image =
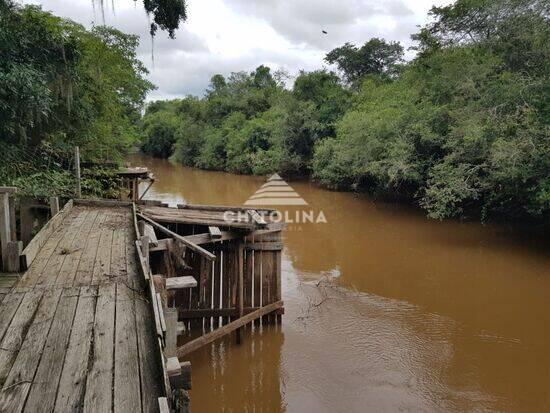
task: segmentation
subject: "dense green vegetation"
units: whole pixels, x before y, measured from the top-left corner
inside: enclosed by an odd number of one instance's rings
[[[83,163],[120,162],[131,145],[135,144],[138,133],[137,125],[146,94],[153,87],[144,77],[147,71],[136,56],[137,37],[124,34],[112,28],[98,27],[88,30],[74,22],[51,15],[34,6],[21,7],[9,0],[0,0],[0,150],[7,161],[0,164],[0,184],[17,184],[32,194],[61,193],[70,191],[72,153],[74,146],[80,145]],[[94,193],[100,192],[102,185],[94,181],[90,176],[90,181],[84,183],[84,188]]]
[[[251,73],[234,73],[230,76],[215,75],[204,97],[152,103],[142,120],[143,150],[156,156],[169,157],[186,165],[243,173],[264,174],[277,171],[286,174],[307,174],[329,188],[363,191],[410,200],[425,208],[429,216],[437,218],[504,216],[548,221],[550,214],[550,142],[549,133],[550,69],[550,31],[548,2],[540,0],[459,0],[451,6],[432,8],[432,22],[415,35],[417,55],[411,62],[403,62],[403,48],[398,44],[374,38],[360,47],[348,43],[328,53],[326,61],[338,67],[338,75],[326,70],[299,74],[291,90],[286,89],[282,78],[262,65]]]

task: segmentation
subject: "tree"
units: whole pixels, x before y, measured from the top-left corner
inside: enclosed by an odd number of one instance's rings
[[[91,160],[102,158],[108,153],[111,159],[120,158],[126,148],[138,137],[134,122],[139,118],[146,94],[154,86],[143,78],[147,72],[143,65],[136,57],[137,37],[124,34],[114,29],[102,27],[89,31],[74,22],[54,16],[35,6],[21,7],[10,1],[2,0],[0,4],[0,118],[0,139],[19,145],[37,146],[43,142],[56,146],[60,150],[69,150],[76,144],[81,145],[83,155]]]
[[[342,46],[334,49],[326,55],[325,61],[330,64],[336,64],[348,82],[353,84],[366,75],[373,75],[393,77],[396,73],[397,65],[403,61],[403,47],[397,42],[386,42],[384,39],[374,38],[366,42],[360,49],[350,43],[346,43]]]

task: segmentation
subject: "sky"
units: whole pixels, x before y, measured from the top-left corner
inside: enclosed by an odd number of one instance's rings
[[[348,42],[360,45],[374,37],[401,42],[406,48],[411,46],[410,35],[428,21],[428,12],[432,5],[450,4],[451,0],[187,0],[188,21],[180,25],[175,39],[170,39],[166,33],[159,30],[152,43],[149,33],[149,19],[144,10],[142,0],[30,0],[19,0],[23,3],[41,4],[44,9],[60,16],[69,18],[86,26],[105,24],[140,37],[138,55],[150,72],[148,77],[158,88],[149,94],[148,100],[179,98],[188,95],[202,96],[212,76],[219,73],[225,75],[242,70],[250,72],[263,63],[274,70],[283,69],[290,75],[290,82],[301,70],[332,69],[324,61],[324,56],[331,50]],[[410,50],[406,57],[412,57]]]

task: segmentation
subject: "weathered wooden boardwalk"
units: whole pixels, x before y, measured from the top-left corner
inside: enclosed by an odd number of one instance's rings
[[[165,396],[162,368],[158,352],[158,342],[152,313],[139,268],[134,244],[136,237],[131,206],[109,207],[74,205],[63,218],[62,223],[44,239],[27,271],[13,287],[0,289],[0,412],[71,412],[76,411],[99,412],[141,412],[158,411],[158,398]]]

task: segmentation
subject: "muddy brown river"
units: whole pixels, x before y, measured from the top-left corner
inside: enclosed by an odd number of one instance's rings
[[[193,368],[192,408],[194,412],[317,412],[442,411],[502,411],[535,412],[550,411],[550,243],[546,234],[500,225],[485,225],[452,221],[440,222],[426,219],[422,212],[408,207],[379,203],[353,194],[326,191],[306,182],[289,182],[308,204],[307,209],[325,215],[326,223],[289,223],[284,234],[282,285],[286,311],[282,325],[249,331],[240,346],[228,337],[190,355]],[[158,179],[146,197],[176,203],[230,204],[241,205],[264,183],[265,178],[204,171],[173,165],[166,161],[134,154],[131,164],[149,167]]]

